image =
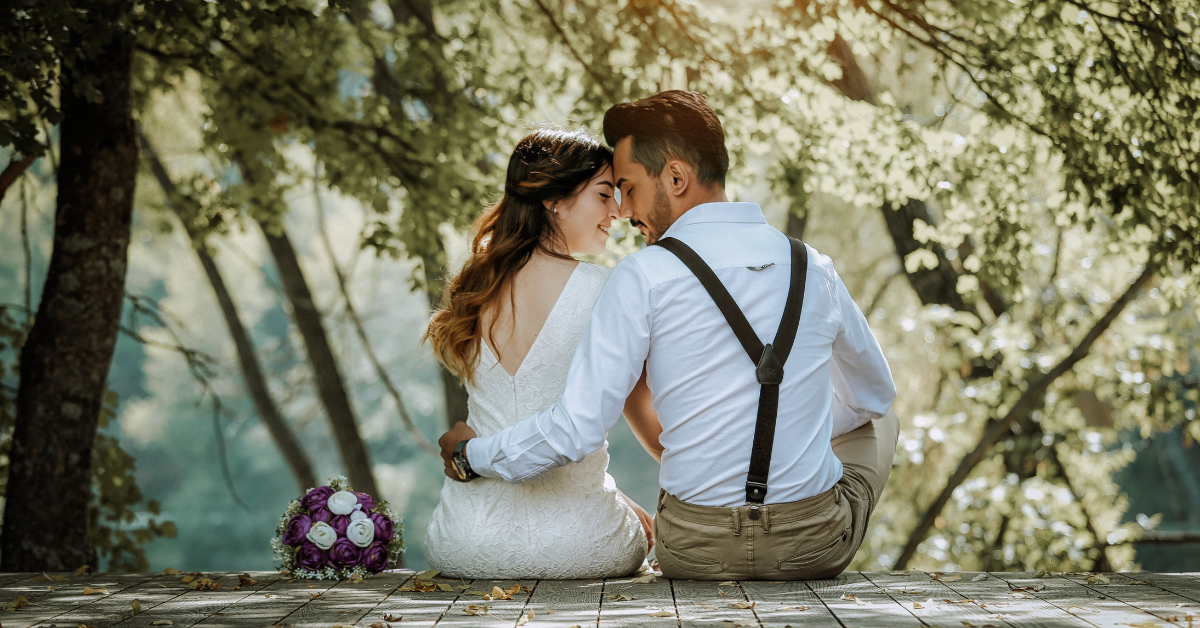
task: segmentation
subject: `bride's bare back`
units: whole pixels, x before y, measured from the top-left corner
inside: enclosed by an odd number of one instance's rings
[[[483,334],[485,341],[504,369],[510,376],[515,376],[537,338],[571,276],[579,262],[552,257],[536,251],[527,263],[514,277],[500,299],[489,305],[482,316]]]

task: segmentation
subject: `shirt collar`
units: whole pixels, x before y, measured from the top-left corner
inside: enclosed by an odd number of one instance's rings
[[[661,237],[668,237],[676,235],[678,231],[690,225],[705,223],[755,223],[766,224],[767,221],[758,203],[738,202],[712,202],[698,205],[690,209],[680,216],[667,230]]]

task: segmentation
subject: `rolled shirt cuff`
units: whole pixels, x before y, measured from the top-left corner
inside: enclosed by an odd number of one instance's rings
[[[465,447],[465,453],[468,461],[473,471],[481,476],[495,478],[500,477],[492,465],[492,457],[490,450],[494,436],[488,436],[469,439]]]

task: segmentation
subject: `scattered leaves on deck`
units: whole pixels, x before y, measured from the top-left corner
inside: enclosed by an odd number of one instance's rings
[[[665,610],[649,614],[650,617],[675,617],[675,613],[668,611]]]
[[[616,594],[608,596],[607,595],[607,599],[618,601],[631,601],[637,599],[631,596],[620,594]]]
[[[85,586],[83,592],[84,595],[99,594],[108,595],[109,591],[105,587],[94,588],[89,586]]]
[[[1105,585],[1110,584],[1110,579],[1106,576],[1099,574],[1088,576],[1085,580],[1088,584],[1095,585]]]
[[[179,570],[172,567],[168,567],[161,572],[165,575],[180,575],[182,572]]]
[[[890,575],[895,576],[906,576],[910,575],[910,571],[894,571],[890,573]]]
[[[645,584],[652,583],[656,582],[656,577],[652,574],[647,574],[636,578],[631,582],[634,584]]]
[[[735,581],[726,581],[718,583],[718,586],[741,586]]]
[[[142,606],[140,600],[136,599],[131,602],[132,614],[135,615],[139,614],[142,610]]]
[[[189,579],[182,580],[187,583],[189,589],[200,591],[207,590],[220,590],[224,584],[205,577],[197,577],[199,578]],[[186,578],[191,578],[190,576]]]
[[[746,602],[736,602],[731,604],[732,608],[745,609],[750,609],[755,608],[756,602]]]
[[[151,622],[151,626],[164,626],[173,625],[173,621],[164,619],[165,620],[156,620]]]
[[[521,626],[529,622],[534,617],[534,613],[531,609],[525,614],[521,615],[516,622],[516,626]]]
[[[85,564],[74,571],[75,575],[83,575],[89,571],[92,566]]]
[[[988,579],[988,575],[986,574],[980,574],[976,576],[970,581],[975,582],[984,581]]]
[[[937,572],[930,574],[932,580],[944,582],[953,582],[960,581],[962,578],[961,574],[944,574],[940,572]]]
[[[385,613],[384,618],[385,622],[399,622],[403,619],[401,615]]]
[[[489,609],[488,605],[467,605],[464,609],[465,614],[472,616],[483,614],[487,614]],[[385,620],[388,619],[385,615]]]

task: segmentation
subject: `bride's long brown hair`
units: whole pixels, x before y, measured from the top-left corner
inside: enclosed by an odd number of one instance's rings
[[[571,196],[612,162],[612,152],[584,130],[541,129],[530,133],[518,143],[509,160],[503,197],[495,204],[487,208],[475,223],[470,257],[459,274],[447,284],[441,309],[434,313],[425,336],[438,359],[452,372],[467,383],[473,383],[473,372],[478,361],[483,330],[481,320],[485,308],[495,302],[518,271],[528,262],[535,251],[567,260],[561,235],[545,202],[553,203]]]

